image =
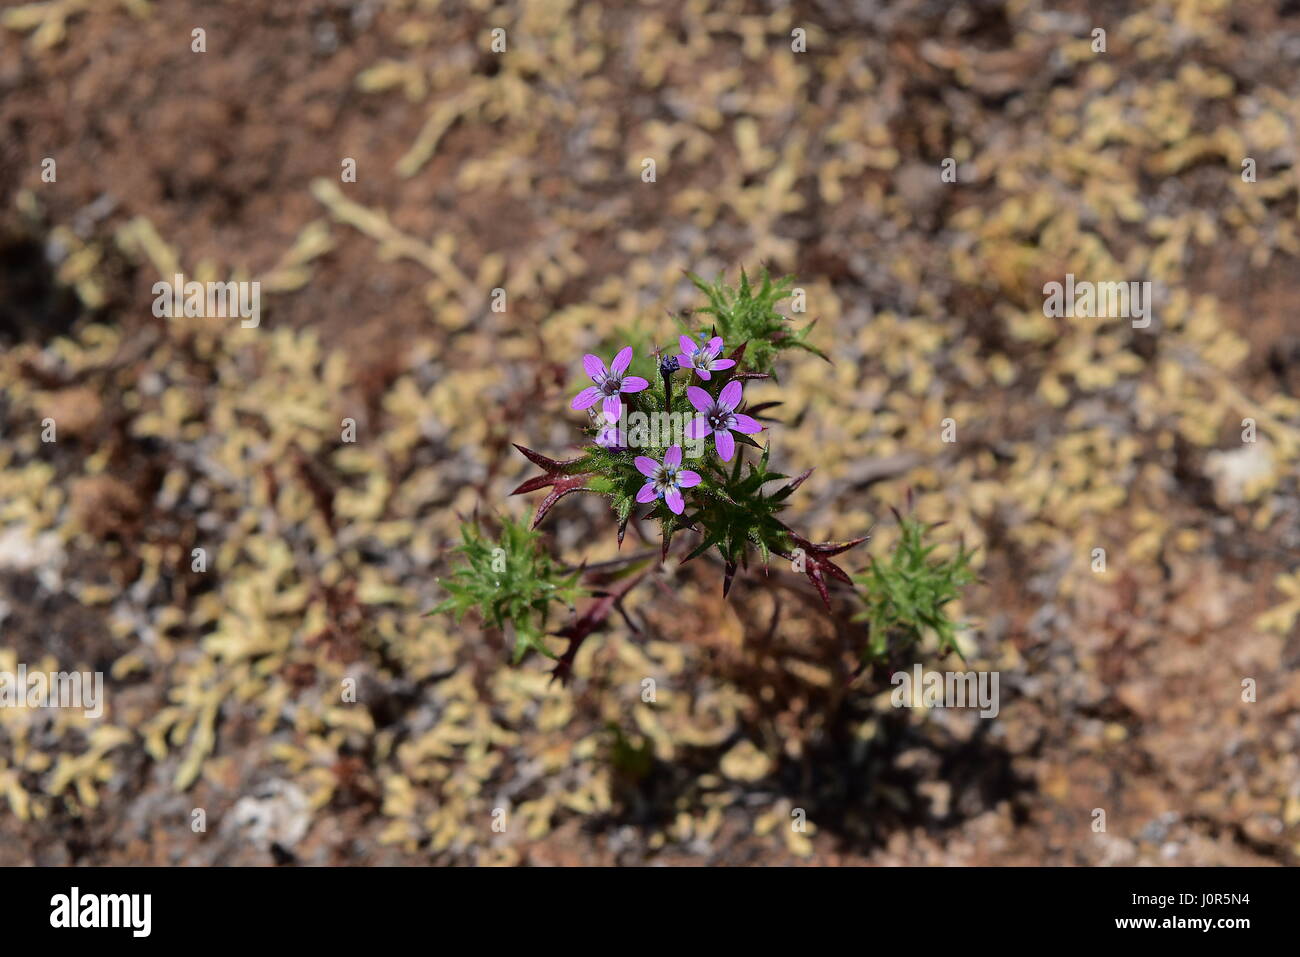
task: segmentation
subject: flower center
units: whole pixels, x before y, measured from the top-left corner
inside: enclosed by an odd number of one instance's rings
[[[675,479],[676,469],[661,465],[657,469],[654,478],[654,487],[661,494],[675,485]]]
[[[711,431],[719,431],[729,429],[733,416],[730,410],[718,406],[714,406],[705,418]]]
[[[606,377],[602,383],[600,383],[599,388],[602,394],[606,396],[611,396],[620,392],[621,388],[621,377],[611,375]]]

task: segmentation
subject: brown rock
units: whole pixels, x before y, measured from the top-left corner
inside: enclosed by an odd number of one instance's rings
[[[70,497],[70,507],[74,520],[91,535],[97,538],[103,538],[113,531],[130,524],[138,517],[142,506],[136,492],[126,483],[112,476],[102,474],[78,479],[72,486]]]

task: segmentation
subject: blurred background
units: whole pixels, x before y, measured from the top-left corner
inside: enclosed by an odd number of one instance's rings
[[[4,3],[0,32],[0,669],[103,670],[109,699],[99,721],[70,710],[0,708],[0,864],[1294,864],[1300,855],[1300,320],[1296,320],[1300,6],[1283,2],[896,2],[615,4],[311,0]],[[846,680],[856,599],[842,589],[828,617],[800,575],[750,568],[724,602],[717,565],[666,563],[582,649],[570,685],[552,683],[540,658],[511,668],[503,635],[425,612],[441,598],[462,516],[529,516],[537,498],[507,495],[532,470],[511,441],[563,459],[579,440],[580,355],[631,341],[672,344],[672,314],[704,304],[682,272],[730,276],[767,266],[805,289],[813,343],[835,361],[788,356],[748,397],[783,401],[770,437],[778,470],[817,469],[792,500],[791,522],[815,540],[873,535],[842,562],[855,573],[890,548],[908,494],[947,545],[975,545],[981,580],[962,600],[968,667],[1000,672],[1001,713],[892,708],[879,674]],[[1155,284],[1155,321],[1044,318],[1043,285],[1067,275]],[[152,284],[174,276],[261,282],[261,322],[154,316]],[[568,496],[541,526],[563,562],[615,557],[614,519],[597,496]]]

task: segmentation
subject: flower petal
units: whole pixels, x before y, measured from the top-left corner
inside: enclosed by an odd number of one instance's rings
[[[680,515],[684,510],[684,499],[679,489],[675,487],[671,486],[665,491],[665,499],[670,510],[675,514]]]
[[[659,463],[653,459],[646,456],[637,456],[634,460],[634,464],[638,471],[645,476],[650,477],[655,476],[659,468]]]
[[[730,368],[736,365],[735,360],[729,359],[715,359],[712,364],[711,367],[713,371],[718,371]]]
[[[701,380],[706,381],[711,380],[711,374],[706,368],[695,368]]]
[[[679,336],[679,345],[683,352],[689,356],[698,345],[686,335],[683,334]]]
[[[718,355],[722,351],[724,343],[722,337],[716,336],[709,340],[707,346],[708,350],[714,355]]]
[[[700,475],[692,470],[682,470],[677,473],[676,482],[679,488],[685,489],[697,486],[701,483],[702,479]]]
[[[713,405],[713,399],[706,391],[698,387],[691,386],[686,389],[688,399],[698,412],[707,414],[711,409]]]
[[[594,404],[601,395],[600,390],[593,386],[585,389],[578,393],[571,402],[571,409],[580,410],[588,408]]]
[[[605,415],[615,421],[620,419],[622,411],[622,404],[618,394],[605,397],[602,408]]]
[[[621,375],[629,366],[633,356],[633,350],[631,346],[625,346],[615,357],[610,367],[611,373],[615,375]]]
[[[658,496],[653,483],[647,482],[638,492],[636,496],[636,502],[643,504],[649,503],[656,500]]]
[[[633,376],[625,376],[622,380],[620,391],[626,393],[634,393],[642,391],[649,387],[649,381],[643,377]]]
[[[685,437],[688,439],[700,439],[705,437],[710,431],[708,427],[706,419],[702,416],[697,416],[688,423],[685,428]]]
[[[730,431],[722,430],[714,431],[715,445],[718,454],[722,461],[729,462],[733,457],[735,450],[735,441]]]
[[[691,357],[687,354],[682,353],[677,355],[677,360],[680,368],[692,368],[693,364]]]
[[[732,379],[722,390],[719,395],[719,403],[729,409],[735,409],[739,404],[742,398],[742,382]]]
[[[763,427],[759,422],[750,416],[742,414],[736,413],[733,417],[731,428],[739,432],[752,435],[762,431]]]
[[[586,354],[583,358],[583,367],[585,372],[595,381],[599,381],[605,376],[606,372],[605,366],[602,360],[598,357],[592,354]]]
[[[682,459],[682,448],[678,445],[672,445],[666,452],[664,456],[663,463],[666,467],[675,468],[681,465]]]

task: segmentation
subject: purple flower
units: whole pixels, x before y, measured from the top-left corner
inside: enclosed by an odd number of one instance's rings
[[[677,356],[679,366],[687,368],[694,368],[702,380],[711,380],[711,371],[718,371],[730,368],[736,365],[734,360],[717,358],[723,347],[723,338],[715,336],[705,344],[697,344],[685,335],[681,335],[678,340],[683,352]]]
[[[619,393],[636,393],[648,388],[649,383],[645,378],[624,375],[633,357],[633,349],[628,345],[618,352],[608,370],[597,356],[588,353],[583,359],[583,368],[596,384],[581,391],[571,402],[571,408],[575,410],[587,409],[604,396],[603,410],[607,417],[615,421],[621,417],[622,407]]]
[[[627,440],[624,431],[618,427],[619,420],[609,420],[603,411],[598,411],[594,406],[587,409],[588,414],[593,426],[597,431],[594,441],[597,445],[611,450],[627,448]]]
[[[742,398],[742,383],[734,380],[726,384],[715,401],[704,389],[692,386],[687,388],[688,399],[700,414],[687,425],[685,436],[690,439],[702,438],[712,431],[717,452],[722,461],[729,462],[734,455],[735,443],[731,430],[751,435],[762,431],[763,426],[750,416],[734,412]]]
[[[680,468],[682,460],[682,447],[675,445],[666,450],[662,464],[647,456],[637,456],[633,462],[647,480],[636,496],[637,502],[644,504],[663,499],[674,514],[680,515],[684,510],[684,500],[680,490],[700,485],[701,478],[697,472]]]

